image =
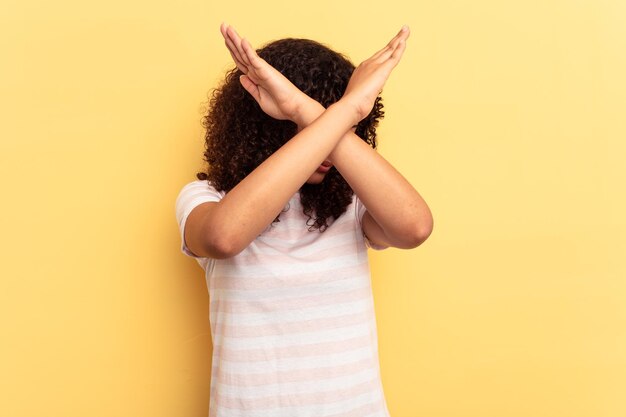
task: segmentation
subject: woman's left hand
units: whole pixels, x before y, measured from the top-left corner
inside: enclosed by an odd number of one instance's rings
[[[239,70],[244,74],[240,78],[241,85],[253,96],[264,112],[275,119],[284,120],[290,120],[300,125],[300,109],[312,99],[306,95],[277,70],[260,57],[246,39],[240,38],[234,28],[222,22],[220,30],[225,39],[225,43]]]

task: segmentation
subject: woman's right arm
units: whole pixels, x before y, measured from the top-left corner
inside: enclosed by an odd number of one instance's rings
[[[185,234],[187,245],[196,255],[214,258],[226,258],[236,255],[251,243],[277,216],[291,198],[329,155],[346,132],[368,114],[391,71],[399,61],[405,46],[406,31],[401,31],[386,46],[356,68],[342,98],[330,106],[315,120],[276,151],[233,188],[218,202],[200,204],[190,213],[187,220]],[[311,98],[298,96],[296,91],[284,91],[288,86],[280,79],[282,75],[259,57],[247,41],[236,38],[226,43],[238,66],[244,66],[247,79],[241,82],[260,104],[286,113],[297,112],[300,105],[304,105]],[[384,59],[380,58],[382,51],[388,51],[393,47],[394,53]],[[293,94],[302,101],[293,100]]]
[[[337,102],[329,107],[321,116],[276,151],[226,194],[219,202],[203,204],[194,209],[188,218],[186,230],[187,245],[196,255],[216,258],[224,258],[236,255],[251,243],[277,216],[289,200],[321,164],[333,149],[346,130],[358,122],[356,110],[349,103]],[[198,213],[193,213],[202,206]]]

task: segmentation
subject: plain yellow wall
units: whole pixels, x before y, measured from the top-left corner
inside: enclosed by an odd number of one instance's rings
[[[208,412],[211,343],[208,316],[208,293],[201,268],[182,254],[174,212],[174,197],[202,166],[203,130],[200,123],[208,93],[232,64],[218,29],[222,20],[232,24],[257,47],[272,39],[290,36],[317,39],[350,56],[356,64],[379,48],[406,22],[413,29],[405,55],[383,91],[387,114],[380,127],[380,152],[400,170],[426,199],[436,219],[432,236],[411,252],[393,249],[371,254],[383,382],[392,417],[626,417],[626,186],[626,3],[620,0],[579,0],[391,2],[321,0],[314,3],[275,1],[246,2],[113,0],[108,2],[8,0],[0,7],[0,176],[2,196],[0,286],[0,415],[10,417],[202,417]]]

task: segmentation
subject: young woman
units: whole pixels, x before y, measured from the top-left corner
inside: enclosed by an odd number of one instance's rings
[[[274,41],[257,51],[230,26],[222,24],[220,29],[236,67],[227,73],[224,83],[214,91],[205,120],[207,171],[196,174],[198,179],[184,186],[175,202],[183,253],[196,258],[206,273],[210,299],[210,320],[213,350],[209,417],[389,417],[379,372],[376,325],[366,248],[382,249],[390,246],[407,249],[416,247],[429,237],[434,224],[430,210],[416,190],[376,150],[376,127],[383,114],[379,92],[404,52],[409,30],[405,27],[383,48],[355,68],[346,57],[315,41],[291,38]]]

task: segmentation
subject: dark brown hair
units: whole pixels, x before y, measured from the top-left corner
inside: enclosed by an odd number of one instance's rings
[[[236,66],[226,73],[225,79],[218,88],[213,89],[209,97],[209,108],[201,123],[206,127],[204,160],[208,163],[207,171],[197,173],[198,180],[207,180],[219,191],[229,191],[266,159],[297,133],[297,125],[291,121],[274,119],[266,114],[240,83],[239,78],[242,73]],[[258,55],[279,71],[303,92],[321,104],[325,108],[340,99],[355,68],[348,58],[313,40],[287,38],[272,42],[257,50]],[[310,230],[324,231],[328,224],[328,220],[338,218],[352,201],[353,191],[337,170],[333,166],[320,184],[304,184],[299,191],[304,213],[309,217],[307,224]],[[384,115],[382,99],[378,96],[368,116],[359,122],[355,133],[373,148],[376,148],[376,129],[378,122]]]

